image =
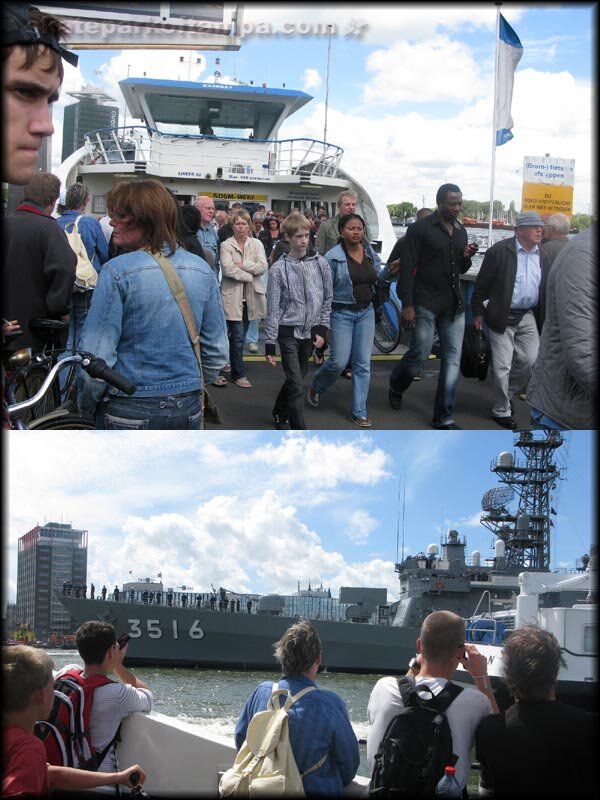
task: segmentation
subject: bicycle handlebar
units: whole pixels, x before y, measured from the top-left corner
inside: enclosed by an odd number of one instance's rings
[[[71,364],[77,363],[93,377],[100,379],[128,395],[134,394],[137,387],[130,381],[122,375],[107,366],[105,361],[89,353],[80,352],[64,358],[52,367],[39,390],[34,396],[26,400],[8,406],[9,415],[12,417],[27,409],[31,408],[41,401],[58,374],[61,371]]]
[[[103,359],[88,355],[91,359],[88,365],[82,364],[91,377],[100,379],[128,395],[133,395],[137,387],[128,379],[108,366]]]

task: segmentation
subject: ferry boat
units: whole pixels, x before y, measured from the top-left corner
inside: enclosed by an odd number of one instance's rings
[[[277,139],[283,122],[314,98],[301,91],[248,84],[223,77],[216,70],[213,82],[193,82],[130,77],[118,82],[133,124],[120,127],[99,129],[86,133],[84,144],[63,162],[56,173],[65,187],[79,180],[90,188],[92,214],[105,214],[104,196],[117,181],[154,177],[164,182],[181,203],[190,203],[200,194],[213,197],[216,208],[228,208],[232,202],[240,202],[252,214],[261,204],[287,215],[294,208],[316,212],[322,206],[330,218],[337,213],[336,198],[343,189],[352,189],[358,196],[357,212],[366,220],[375,249],[385,256],[393,248],[396,238],[386,205],[341,167],[343,149],[334,144],[309,138]]]
[[[85,599],[56,593],[77,624],[94,618],[110,621],[119,633],[126,632],[131,636],[127,660],[133,665],[173,665],[238,669],[277,669],[272,645],[299,616],[312,619],[323,641],[323,664],[328,670],[361,673],[403,673],[414,651],[421,624],[426,615],[440,609],[452,610],[467,620],[475,613],[484,595],[489,598],[490,611],[505,611],[516,608],[520,573],[533,572],[568,577],[564,574],[549,572],[551,491],[561,475],[553,457],[564,440],[558,432],[545,435],[523,432],[516,434],[516,444],[525,454],[525,460],[503,451],[490,466],[504,484],[484,494],[482,523],[496,534],[495,556],[483,562],[477,550],[466,560],[466,539],[453,530],[442,537],[441,557],[436,543],[395,565],[400,583],[400,600],[389,603],[386,589],[374,587],[342,587],[337,599],[325,588],[301,590],[294,594],[246,595],[221,587],[218,592],[193,593],[183,587],[177,591],[149,580],[125,584],[116,599],[113,592],[105,598]],[[546,599],[550,605],[570,605],[585,598],[585,590],[566,584]],[[511,509],[512,492],[519,492],[518,509]]]

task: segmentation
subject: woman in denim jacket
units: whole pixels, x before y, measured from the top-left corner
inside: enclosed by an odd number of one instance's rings
[[[102,429],[200,429],[203,417],[202,392],[205,382],[210,383],[227,362],[227,334],[216,276],[207,263],[179,245],[177,230],[178,212],[176,204],[164,185],[155,179],[118,183],[105,197],[116,243],[127,252],[108,261],[101,270],[79,347],[100,357],[137,386],[135,396],[128,397],[81,372],[79,401],[82,411],[96,414],[96,427]],[[194,316],[201,345],[203,370],[201,375],[183,317],[153,252],[167,255],[183,284]]]
[[[333,281],[333,300],[330,320],[331,336],[331,356],[315,374],[312,385],[308,392],[308,403],[314,407],[318,406],[321,395],[333,385],[350,361],[352,368],[352,404],[350,420],[360,427],[367,428],[373,424],[368,416],[366,407],[370,380],[370,363],[375,325],[373,299],[375,286],[381,265],[379,257],[365,240],[365,223],[361,216],[351,213],[341,217],[338,224],[341,241],[324,255],[331,266]]]

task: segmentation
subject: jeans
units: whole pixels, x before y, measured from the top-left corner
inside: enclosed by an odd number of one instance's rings
[[[374,310],[372,305],[363,310],[332,310],[330,321],[331,332],[330,357],[314,375],[312,387],[320,396],[332,386],[350,362],[352,370],[352,416],[363,418],[367,416],[367,401],[370,379],[370,364],[375,326]]]
[[[72,297],[72,310],[70,315],[69,330],[66,346],[66,350],[70,353],[78,347],[84,325],[92,299],[93,291],[86,291],[84,292],[73,292]]]
[[[293,333],[288,336],[280,336],[278,340],[280,349],[282,365],[286,376],[285,381],[276,399],[273,409],[273,415],[279,416],[283,420],[288,419],[291,429],[305,430],[306,426],[304,418],[304,391],[303,380],[308,370],[308,362],[314,345],[310,339],[295,339]]]
[[[259,340],[259,320],[253,320],[249,322],[244,341],[247,344],[252,343],[257,344]]]
[[[72,297],[72,310],[70,316],[68,334],[64,355],[60,356],[59,360],[76,351],[78,347],[84,325],[92,299],[93,291],[87,291],[83,292],[73,292]],[[62,393],[65,389],[67,384],[71,369],[65,369],[59,375],[59,386]],[[79,370],[80,366],[75,369]]]
[[[533,312],[529,311],[521,319],[517,325],[508,325],[503,334],[488,328],[492,357],[491,361],[492,379],[492,415],[499,417],[511,417],[511,399],[513,394],[520,391],[528,381],[539,350],[539,336],[536,322]]]
[[[227,320],[227,328],[228,334],[232,381],[245,377],[243,358],[243,350],[244,340],[248,329],[249,323],[246,304],[244,302],[242,320],[236,321]]]
[[[453,422],[453,411],[459,374],[465,323],[465,313],[448,314],[444,313],[437,314],[421,306],[416,306],[416,322],[410,341],[409,348],[390,376],[390,387],[393,392],[400,394],[407,390],[431,353],[436,328],[439,335],[441,364],[434,405],[432,424],[436,426],[445,425]]]
[[[96,428],[103,430],[197,430],[202,429],[203,411],[200,392],[189,392],[183,394],[146,398],[108,396],[98,404],[96,411]]]

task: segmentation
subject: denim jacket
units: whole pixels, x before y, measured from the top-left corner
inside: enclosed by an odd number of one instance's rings
[[[353,292],[353,287],[348,268],[346,255],[341,244],[337,244],[326,253],[325,257],[329,263],[331,268],[333,283],[333,302],[352,305],[356,302]],[[363,246],[367,257],[373,264],[379,274],[382,264],[379,256],[368,243],[363,242]]]
[[[78,348],[103,358],[108,365],[131,380],[137,386],[136,397],[155,397],[192,392],[203,386],[196,359],[182,315],[159,265],[148,251],[140,250],[118,256],[105,264],[100,274]],[[229,359],[226,327],[216,275],[204,260],[179,247],[169,259],[183,282],[195,319],[201,346],[204,381],[210,383]],[[83,412],[91,412],[107,388],[103,381],[91,379],[82,371],[80,404]],[[120,394],[115,388],[108,387],[109,394]]]
[[[322,758],[327,756],[323,764],[303,778],[304,790],[307,796],[328,797],[340,796],[344,787],[353,780],[360,763],[360,756],[357,739],[352,727],[345,703],[338,695],[331,691],[322,690],[317,687],[317,691],[308,694],[291,707],[289,713],[289,733],[291,748],[300,773],[306,772]],[[266,709],[273,686],[273,681],[267,681],[258,685],[246,703],[235,727],[235,745],[239,749],[245,738],[250,720],[256,713]],[[295,676],[285,676],[278,681],[280,689],[288,689],[293,694],[316,684],[305,675]]]

